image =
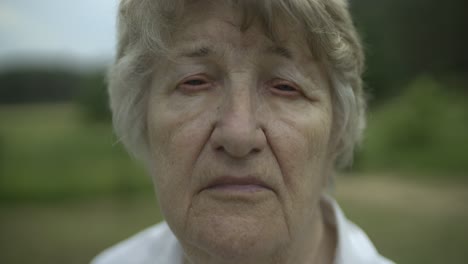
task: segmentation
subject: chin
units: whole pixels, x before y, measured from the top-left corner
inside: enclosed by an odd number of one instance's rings
[[[283,244],[287,244],[287,240],[288,236],[287,229],[283,222],[276,218],[264,218],[259,215],[221,215],[223,214],[204,218],[198,218],[194,229],[189,232],[192,246],[203,252],[210,259],[215,259],[220,262],[247,263],[251,260],[262,258],[270,257],[280,250]]]

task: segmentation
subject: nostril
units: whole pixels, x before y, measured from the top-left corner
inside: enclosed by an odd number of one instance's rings
[[[233,153],[238,151],[238,149],[235,150],[231,148],[226,149],[224,146],[221,145],[216,147],[213,149],[217,152],[223,153],[225,152],[229,154],[235,154],[237,153]],[[248,153],[253,154],[260,153],[262,151],[261,148],[252,148],[251,150],[246,152],[245,154],[240,154],[243,155],[247,155]],[[228,150],[230,149],[231,151]]]
[[[224,147],[222,146],[218,146],[218,147],[214,149],[218,152],[223,152],[224,151]]]
[[[261,149],[257,148],[255,148],[251,151],[254,153],[258,153],[261,152]]]

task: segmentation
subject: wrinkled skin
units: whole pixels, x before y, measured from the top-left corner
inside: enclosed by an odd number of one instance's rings
[[[313,56],[295,28],[278,26],[281,43],[273,43],[256,22],[244,32],[239,29],[239,14],[218,2],[207,1],[187,7],[182,24],[176,34],[169,54],[157,62],[158,67],[153,77],[148,106],[148,136],[152,153],[152,174],[158,199],[167,222],[183,246],[187,263],[296,263],[331,263],[333,252],[333,240],[322,218],[320,202],[331,167],[330,137],[332,126],[332,104],[328,79],[321,65]]]

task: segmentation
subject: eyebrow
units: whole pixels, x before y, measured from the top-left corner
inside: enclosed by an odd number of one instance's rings
[[[201,48],[191,51],[187,51],[182,53],[182,56],[192,58],[206,57],[210,55],[212,52],[213,51],[209,48],[207,47],[201,47]]]
[[[210,48],[206,46],[193,50],[189,50],[184,52],[182,52],[182,56],[190,58],[201,58],[210,56],[213,52],[214,51]],[[266,48],[264,52],[268,54],[276,55],[287,59],[293,59],[292,52],[286,48],[279,46],[271,46]]]
[[[293,57],[291,51],[286,48],[279,46],[271,46],[266,49],[266,53],[272,54],[275,55],[286,58],[287,59],[293,59]]]

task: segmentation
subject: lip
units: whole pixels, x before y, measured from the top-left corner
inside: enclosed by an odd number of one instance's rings
[[[247,191],[248,192],[258,191],[263,189],[272,190],[266,183],[258,178],[251,176],[234,177],[232,176],[224,176],[213,179],[203,190],[226,190],[239,192],[239,191],[243,192]]]

